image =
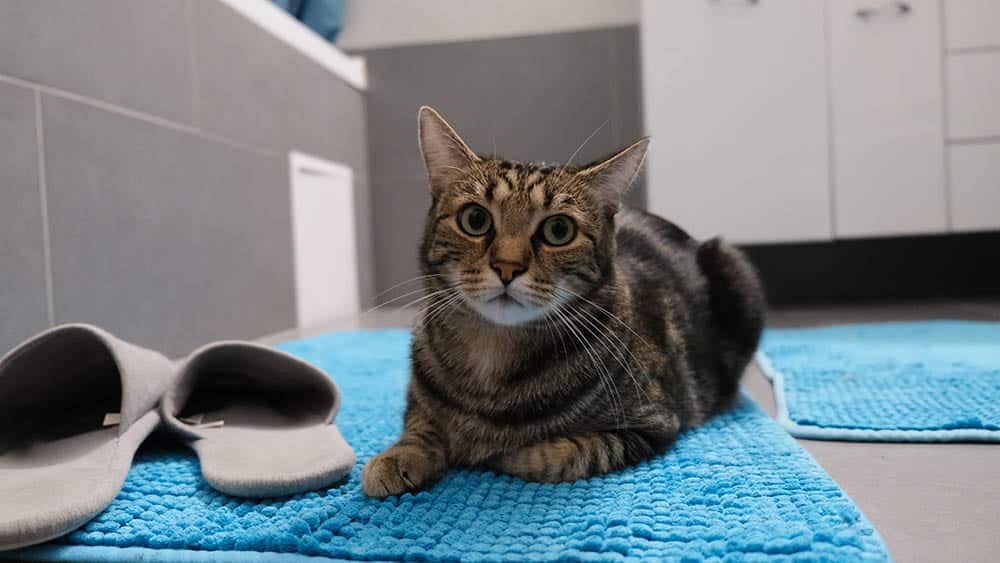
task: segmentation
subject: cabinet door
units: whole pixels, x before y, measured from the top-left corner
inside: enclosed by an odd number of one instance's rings
[[[975,49],[1000,46],[1000,3],[995,0],[944,0],[944,20],[946,24],[945,32],[947,48],[951,50]]]
[[[831,233],[827,122],[828,114],[826,61],[825,4],[822,0],[770,0],[755,2],[744,0],[644,0],[641,5],[641,39],[646,125],[652,140],[648,170],[648,196],[650,210],[674,221],[699,238],[721,234],[736,242],[749,243],[830,239]]]
[[[951,217],[953,229],[959,231],[994,230],[1000,228],[1000,143],[959,145],[950,147],[950,168]]]
[[[835,234],[839,237],[853,237],[940,232],[947,229],[944,160],[942,57],[940,4],[935,0],[836,0],[830,2],[832,115],[834,167]]]

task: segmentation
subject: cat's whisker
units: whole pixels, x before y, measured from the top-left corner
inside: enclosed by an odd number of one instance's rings
[[[578,307],[573,310],[582,314],[588,315],[591,318],[583,317],[582,318],[590,328],[589,330],[593,336],[600,339],[604,345],[606,350],[613,356],[631,380],[638,394],[642,395],[645,400],[649,400],[649,396],[641,386],[636,378],[630,365],[628,365],[623,350],[631,354],[627,346],[619,339],[619,345],[610,339],[609,334],[617,337],[606,324],[601,323],[592,316],[583,307]],[[635,359],[633,355],[631,359]]]
[[[575,297],[593,306],[607,315],[627,329],[642,342],[646,345],[649,346],[648,342],[630,326],[617,316],[598,304],[575,292],[567,288],[559,286],[555,288],[558,291],[566,292],[571,296]]]
[[[596,323],[605,328],[610,335],[616,339],[621,346],[629,355],[632,361],[633,361],[643,370],[645,370],[645,366],[632,352],[630,348],[618,334],[592,313],[583,307],[579,307],[578,309],[581,313],[586,315]]]
[[[564,324],[571,334],[584,349],[595,368],[602,385],[608,391],[608,395],[613,411],[621,414],[616,424],[619,429],[625,425],[625,412],[621,397],[617,390],[617,386],[611,376],[609,371],[596,352],[583,336],[573,321],[568,315],[556,308],[552,311],[562,319]]]
[[[561,332],[556,325],[555,322],[549,314],[546,314],[541,317],[542,321],[549,330],[550,338],[554,341],[553,335],[558,335],[562,348],[564,357],[569,355],[568,349],[566,347],[565,340]]]
[[[635,355],[627,344],[623,341],[619,335],[594,315],[582,307],[575,309],[590,318],[592,322],[604,327],[607,333],[617,340],[619,347],[627,353],[630,358],[640,369],[640,373],[647,375],[645,365]],[[628,369],[628,374],[633,380],[637,387],[639,387],[632,370]],[[599,306],[590,301],[580,297],[580,298],[594,306],[600,308]],[[622,325],[631,330],[623,321],[615,317]],[[606,313],[612,316],[609,312],[601,308]],[[578,294],[571,292],[570,293],[579,297]],[[640,335],[640,340],[645,341]]]
[[[398,297],[369,309],[363,312],[362,315],[368,314],[406,298],[418,293],[425,291],[424,287],[416,290],[410,291]],[[454,289],[459,284],[453,284],[443,289],[432,292],[398,307],[404,309],[443,293]]]
[[[605,363],[599,360],[600,356],[592,344],[589,343],[582,333],[581,326],[577,324],[576,319],[567,313],[563,313],[569,327],[576,333],[579,340],[589,351],[591,358],[598,358],[598,364],[603,373],[604,378],[608,381],[611,389],[612,406],[614,409],[614,403],[617,402],[621,417],[620,424],[624,424],[625,416],[625,411],[621,396],[616,383]]]
[[[567,167],[571,165],[573,160],[577,155],[589,142],[595,136],[610,122],[606,119],[603,123],[596,128],[581,144],[570,156],[564,164],[560,167],[558,169],[555,175],[554,181],[565,175],[567,176],[564,182],[558,185],[556,191],[561,190],[567,186],[572,181],[574,174],[567,171]]]
[[[377,294],[374,298],[376,300],[394,290],[402,286],[412,283],[425,280],[436,277],[443,277],[445,274],[427,274],[425,275],[417,276],[400,282],[388,288]]]
[[[425,292],[426,288],[420,288],[408,291],[388,301],[376,305],[371,308],[364,311],[360,314],[365,315],[381,309],[382,308],[417,294]]]
[[[594,137],[610,122],[607,118],[603,123],[596,128],[570,156],[565,163],[562,168],[569,166],[580,151],[588,144],[590,140]]]
[[[455,303],[460,301],[462,297],[461,291],[456,289],[452,294],[442,298],[436,303],[428,307],[425,311],[423,318],[426,325],[442,316],[446,312],[454,308]]]
[[[607,378],[601,370],[597,361],[580,338],[580,337],[573,329],[569,328],[569,322],[565,320],[561,320],[562,325],[569,329],[570,336],[582,347],[594,369],[592,373],[597,375],[597,379],[601,386],[607,394],[611,404],[612,412],[618,417],[618,409],[614,399],[614,393],[608,383]],[[562,318],[562,314],[552,310],[556,315]],[[616,424],[619,424],[616,420]]]
[[[629,369],[624,360],[625,357],[619,345],[608,338],[606,333],[610,331],[606,325],[596,324],[589,318],[582,316],[587,312],[581,307],[572,307],[571,311],[577,314],[584,323],[583,327],[587,329],[589,333],[605,345],[605,347],[624,369]],[[607,348],[609,344],[612,348]]]

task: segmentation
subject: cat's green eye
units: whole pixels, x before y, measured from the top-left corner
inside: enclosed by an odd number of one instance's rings
[[[482,236],[488,233],[492,226],[492,218],[489,212],[481,206],[474,204],[470,204],[461,210],[459,214],[458,221],[460,228],[467,234],[471,236]]]
[[[576,235],[576,224],[572,219],[565,215],[556,215],[546,219],[542,225],[541,231],[543,240],[548,244],[552,246],[563,246],[573,241]]]

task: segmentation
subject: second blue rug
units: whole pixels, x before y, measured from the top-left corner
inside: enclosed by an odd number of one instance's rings
[[[779,420],[794,436],[815,439],[893,441],[1000,441],[1000,322],[934,321],[929,322],[846,325],[822,328],[767,330],[757,362],[773,383]]]
[[[256,501],[228,497],[209,488],[200,475],[197,460],[185,447],[169,444],[149,445],[140,451],[123,490],[105,512],[79,530],[51,544],[17,553],[16,557],[72,561],[167,561],[304,562],[323,557],[344,560],[523,561],[885,561],[889,557],[881,538],[852,501],[792,438],[747,397],[700,429],[685,433],[671,451],[649,462],[602,477],[555,485],[531,483],[483,471],[452,471],[431,490],[378,501],[364,497],[359,480],[363,463],[393,442],[400,432],[408,370],[409,333],[404,331],[334,333],[281,346],[332,373],[343,392],[343,406],[336,422],[358,454],[358,463],[346,481],[330,489],[289,497]]]

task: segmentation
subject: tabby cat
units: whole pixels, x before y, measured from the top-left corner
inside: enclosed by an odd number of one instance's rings
[[[419,113],[419,138],[433,198],[419,254],[427,295],[414,332],[411,353],[412,370],[402,435],[395,444],[368,462],[361,477],[366,494],[381,497],[426,489],[450,467],[480,466],[532,481],[570,481],[614,471],[664,452],[682,430],[695,427],[728,405],[737,392],[738,381],[757,346],[764,322],[765,302],[756,272],[740,252],[717,238],[700,243],[673,224],[652,214],[620,208],[620,199],[639,172],[646,153],[648,138],[587,166],[556,166],[517,162],[475,154],[435,110],[424,106]]]

